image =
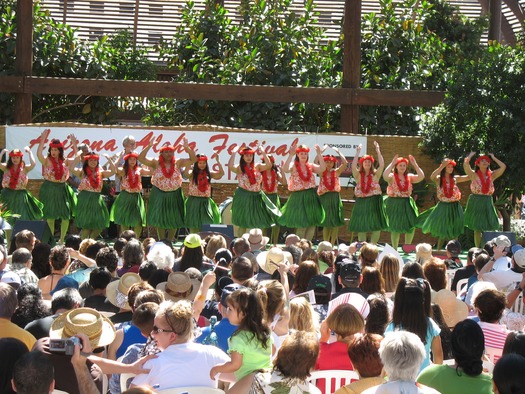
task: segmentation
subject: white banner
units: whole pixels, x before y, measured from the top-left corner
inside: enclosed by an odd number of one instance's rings
[[[132,135],[136,138],[138,152],[144,149],[152,139],[155,143],[147,156],[152,157],[157,155],[161,147],[167,145],[174,145],[176,149],[175,156],[186,156],[182,146],[183,138],[187,138],[190,145],[197,153],[204,154],[213,159],[218,155],[225,168],[225,175],[219,182],[224,183],[235,183],[235,174],[227,170],[227,164],[230,158],[232,150],[239,145],[246,145],[253,147],[260,145],[267,154],[273,154],[277,164],[287,159],[289,148],[293,143],[304,144],[312,149],[310,160],[314,159],[314,147],[317,143],[321,148],[325,145],[337,147],[350,162],[354,155],[359,144],[363,145],[362,152],[366,152],[367,137],[363,136],[357,136],[324,134],[249,132],[203,131],[159,130],[116,128],[91,128],[6,126],[6,148],[10,150],[17,148],[22,150],[28,145],[37,160],[36,154],[42,132],[46,129],[50,129],[49,139],[58,138],[64,142],[65,157],[72,157],[72,150],[69,135],[73,133],[79,142],[87,144],[90,150],[100,154],[116,155],[122,151],[122,141],[125,136]],[[35,169],[29,173],[29,179],[41,179],[41,165],[37,162]],[[44,155],[47,155],[49,141],[45,141],[45,148]],[[351,172],[349,167],[342,177],[349,177]],[[336,154],[333,150],[328,148],[324,154]],[[214,160],[210,160],[210,165],[215,165]],[[103,159],[100,164],[105,164]],[[26,155],[25,160],[29,162]]]

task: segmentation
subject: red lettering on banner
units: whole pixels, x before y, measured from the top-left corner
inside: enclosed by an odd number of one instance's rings
[[[219,144],[221,145],[216,145],[212,148],[214,152],[211,158],[216,158],[225,148],[226,150],[226,145],[228,141],[229,137],[229,135],[225,133],[221,133],[223,134],[217,134],[212,136],[209,140],[210,144],[215,142],[218,141],[222,140],[223,141]]]
[[[154,152],[158,152],[157,146],[159,145],[163,138],[163,134],[159,134],[156,138],[154,135],[152,130],[149,133],[144,136],[141,140],[136,142],[136,146],[137,148],[142,147],[140,148],[144,149],[149,145],[150,141],[150,140],[154,140],[154,143],[152,147]]]

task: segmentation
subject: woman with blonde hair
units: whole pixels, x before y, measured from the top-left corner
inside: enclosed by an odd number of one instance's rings
[[[379,269],[384,281],[385,292],[390,293],[395,292],[400,276],[400,266],[399,261],[395,255],[391,254],[387,254],[382,260]]]
[[[303,331],[314,333],[319,333],[319,317],[317,312],[315,312],[313,307],[307,299],[303,297],[296,297],[290,301],[289,308],[290,306],[290,317],[289,328],[294,330]]]
[[[359,261],[361,265],[361,269],[364,269],[366,267],[377,267],[377,258],[379,254],[378,249],[376,245],[364,242],[359,250]]]
[[[288,298],[285,288],[278,280],[264,280],[259,283],[257,293],[263,304],[265,315],[265,323],[271,328],[272,332],[273,343],[275,348],[274,355],[288,334],[289,330],[289,322],[290,318],[289,311],[286,307],[286,303]]]
[[[213,234],[215,235],[211,235],[204,240],[205,244],[204,255],[210,259],[214,259],[217,251],[222,248],[226,249],[227,247],[226,239],[222,235],[218,234]]]

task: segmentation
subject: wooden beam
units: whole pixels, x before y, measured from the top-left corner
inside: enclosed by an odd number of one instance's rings
[[[380,89],[371,90],[348,88],[311,88],[268,86],[199,84],[191,83],[177,83],[158,81],[136,81],[81,79],[68,78],[0,76],[0,92],[9,93],[27,94],[78,95],[80,91],[84,95],[115,97],[158,97],[180,99],[194,99],[226,101],[283,102],[327,104],[338,104],[346,106],[368,106],[372,105],[429,107],[438,105],[443,101],[445,93],[441,91],[386,90]]]
[[[489,0],[489,18],[490,20],[488,36],[488,40],[494,40],[500,42],[501,40],[501,34],[502,4],[502,0]]]
[[[32,0],[18,0],[16,13],[17,29],[15,70],[17,76],[30,76],[32,73],[33,51],[32,53],[33,37],[33,4]],[[31,93],[16,93],[15,102],[14,123],[30,123],[32,119],[32,97]]]

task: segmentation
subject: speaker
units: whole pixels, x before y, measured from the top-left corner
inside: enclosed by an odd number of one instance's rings
[[[486,231],[484,232],[483,233],[483,239],[484,243],[486,243],[490,241],[500,235],[502,235],[507,236],[510,241],[512,246],[516,244],[516,233],[514,232],[506,232],[490,231]]]
[[[199,234],[203,240],[208,235],[218,234],[223,235],[226,240],[228,246],[234,238],[234,230],[233,225],[219,224],[209,224],[205,225],[202,225],[201,231]]]
[[[23,230],[29,230],[33,232],[37,238],[43,243],[47,243],[54,247],[55,241],[52,233],[48,225],[47,221],[42,220],[40,221],[17,220],[13,228],[12,235],[12,239],[14,242],[15,235],[19,232]]]

